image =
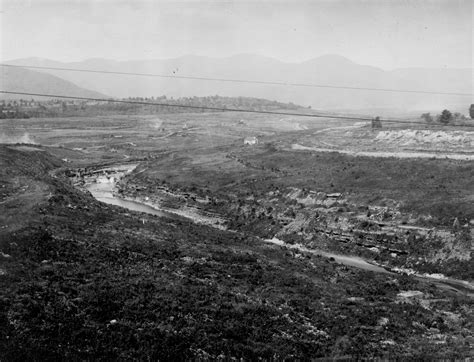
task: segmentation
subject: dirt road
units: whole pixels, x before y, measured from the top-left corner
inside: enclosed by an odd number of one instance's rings
[[[463,160],[464,161],[470,161],[474,160],[474,154],[453,153],[449,153],[419,152],[408,152],[404,151],[396,152],[368,151],[362,151],[344,150],[325,148],[304,146],[299,144],[291,144],[291,150],[301,150],[321,152],[335,152],[348,155],[355,156],[375,157],[379,157],[388,158],[393,157],[402,159],[403,158],[426,158]]]

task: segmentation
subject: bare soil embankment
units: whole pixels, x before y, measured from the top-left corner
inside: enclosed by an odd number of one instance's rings
[[[448,127],[444,129],[424,129],[410,128],[406,129],[394,128],[380,130],[368,128],[365,124],[357,127],[336,127],[310,133],[299,138],[297,142],[288,146],[293,150],[309,150],[319,152],[335,152],[355,156],[378,157],[392,157],[404,159],[409,158],[429,158],[463,160],[474,160],[474,133],[468,129],[460,130]]]

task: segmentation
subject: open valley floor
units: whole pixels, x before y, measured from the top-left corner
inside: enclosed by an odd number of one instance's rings
[[[214,112],[0,120],[3,137],[11,142],[0,145],[0,347],[7,360],[34,359],[105,359],[200,360],[341,358],[450,359],[474,358],[474,136],[471,128],[389,124],[378,130],[364,122],[230,112]]]

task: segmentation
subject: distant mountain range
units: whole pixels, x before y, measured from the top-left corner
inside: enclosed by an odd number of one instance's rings
[[[283,82],[370,88],[414,90],[465,93],[473,93],[473,70],[468,68],[464,69],[444,69],[408,68],[385,71],[375,67],[357,64],[346,58],[336,55],[327,55],[299,63],[287,63],[271,58],[250,54],[242,54],[225,58],[213,58],[189,55],[173,59],[155,60],[118,61],[103,59],[89,59],[84,61],[67,63],[37,58],[26,58],[7,62],[8,64],[83,69],[159,74],[169,76],[188,76],[271,82]],[[207,96],[211,95],[256,97],[311,106],[315,109],[330,110],[393,110],[397,111],[426,110],[436,111],[445,108],[466,113],[472,99],[467,96],[453,96],[411,93],[398,93],[386,91],[357,90],[256,84],[237,82],[209,81],[137,76],[50,70],[34,70],[54,75],[86,89],[116,97],[145,97],[165,95],[171,97]],[[67,93],[65,89],[60,93]]]
[[[53,75],[24,68],[16,68],[0,67],[0,89],[20,92],[69,95],[77,97],[85,97],[102,98],[106,96],[99,92],[88,90],[76,85],[72,82]],[[39,100],[42,98],[23,95],[5,94],[0,94],[0,99],[29,99],[34,98]]]

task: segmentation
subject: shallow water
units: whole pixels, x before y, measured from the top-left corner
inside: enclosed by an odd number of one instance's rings
[[[95,195],[92,193],[95,198],[100,201],[109,204],[119,206],[135,211],[142,212],[154,215],[161,216],[171,216],[163,212],[146,205],[141,204],[136,202],[125,200],[111,196]]]
[[[113,194],[113,190],[115,186],[115,182],[103,182],[101,183],[94,183],[87,186],[88,191],[98,200],[105,203],[125,208],[134,211],[142,212],[154,215],[166,217],[175,217],[174,215],[141,203],[116,197]]]
[[[332,258],[338,263],[359,268],[360,269],[382,273],[392,273],[387,270],[377,265],[372,264],[361,258],[355,256],[351,256],[335,254],[328,252],[316,249],[309,249],[302,245],[298,244],[288,244],[283,241],[276,238],[271,239],[266,239],[265,242],[271,243],[277,245],[284,246],[291,249],[294,249],[313,254],[323,256],[328,258]]]

